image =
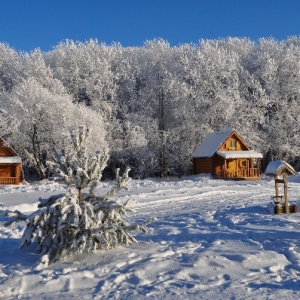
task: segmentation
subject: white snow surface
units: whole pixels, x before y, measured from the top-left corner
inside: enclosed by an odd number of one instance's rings
[[[0,157],[0,163],[20,163],[22,162],[20,157],[18,156],[8,156],[6,157]]]
[[[31,248],[19,250],[18,247],[25,224],[19,224],[9,228],[3,226],[7,218],[0,215],[0,299],[215,299],[300,299],[300,213],[272,215],[267,209],[275,192],[273,177],[264,177],[258,182],[214,180],[209,175],[198,175],[180,179],[160,180],[156,179],[134,180],[130,182],[128,191],[122,191],[119,196],[119,201],[124,202],[130,198],[135,200],[134,210],[127,219],[140,222],[152,217],[157,217],[150,225],[155,231],[150,235],[137,234],[139,244],[107,251],[100,251],[76,256],[65,261],[53,264],[39,271],[34,268],[40,256],[34,253]],[[45,181],[38,184],[0,187],[0,209],[18,209],[29,214],[37,208],[38,198],[64,192],[65,187],[56,182]],[[300,175],[288,177],[290,201],[300,205]],[[110,182],[103,182],[103,188],[107,189]]]
[[[263,155],[260,153],[252,150],[248,150],[246,151],[217,151],[217,154],[226,159],[237,158],[263,158]]]

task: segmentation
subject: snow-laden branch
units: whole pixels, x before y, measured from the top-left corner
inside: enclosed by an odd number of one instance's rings
[[[87,155],[86,146],[86,141],[88,137],[88,131],[81,128],[76,134],[72,132],[71,139],[73,145],[72,150],[55,153],[55,161],[49,164],[53,171],[57,171],[68,186],[67,194],[63,195],[55,195],[48,198],[39,200],[38,210],[24,219],[28,223],[21,240],[20,249],[34,243],[38,252],[42,254],[41,263],[38,268],[77,253],[99,249],[108,249],[116,247],[121,244],[130,245],[138,242],[131,233],[135,231],[150,233],[151,229],[147,227],[149,220],[140,224],[131,224],[122,217],[130,210],[131,199],[123,204],[118,203],[114,197],[121,189],[126,188],[129,178],[129,167],[121,176],[118,169],[115,184],[104,196],[97,196],[95,192],[108,158],[107,152],[98,153],[91,157]],[[85,188],[90,188],[90,193],[86,195],[81,192]],[[23,215],[16,213],[16,218],[22,219]]]

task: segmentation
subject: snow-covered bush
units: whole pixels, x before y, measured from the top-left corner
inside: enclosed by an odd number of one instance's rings
[[[81,128],[77,134],[73,132],[70,139],[72,146],[68,152],[55,153],[56,161],[51,164],[52,169],[58,172],[68,186],[67,194],[63,195],[56,195],[46,199],[40,199],[38,210],[28,217],[27,226],[21,240],[20,249],[34,243],[42,255],[41,266],[49,264],[72,254],[99,249],[110,249],[122,244],[130,245],[137,242],[130,232],[135,231],[150,232],[145,223],[138,225],[130,225],[123,217],[129,209],[130,200],[123,204],[118,203],[113,197],[117,191],[125,187],[129,179],[128,174],[128,168],[121,177],[118,170],[114,186],[104,195],[100,196],[96,194],[96,189],[108,159],[107,151],[96,153],[94,157],[87,156],[86,142],[89,135],[88,130]],[[86,188],[90,188],[86,195],[82,191]]]

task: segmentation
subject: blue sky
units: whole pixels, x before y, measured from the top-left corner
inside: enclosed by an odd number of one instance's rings
[[[1,0],[0,42],[5,42],[15,49],[29,52],[35,48],[39,48],[43,51],[49,51],[61,41],[68,39],[85,41],[91,38],[109,44],[117,42],[124,46],[141,46],[147,40],[162,38],[168,41],[172,45],[178,45],[186,43],[196,43],[201,39],[214,39],[226,37],[245,37],[255,40],[264,37],[272,37],[278,40],[283,40],[290,36],[300,36],[300,0]]]

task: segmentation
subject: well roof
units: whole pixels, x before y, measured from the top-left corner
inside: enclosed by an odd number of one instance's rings
[[[265,172],[267,176],[268,175],[272,175],[273,176],[286,174],[290,175],[294,175],[295,174],[295,170],[294,169],[291,165],[284,161],[271,161],[268,165]]]

